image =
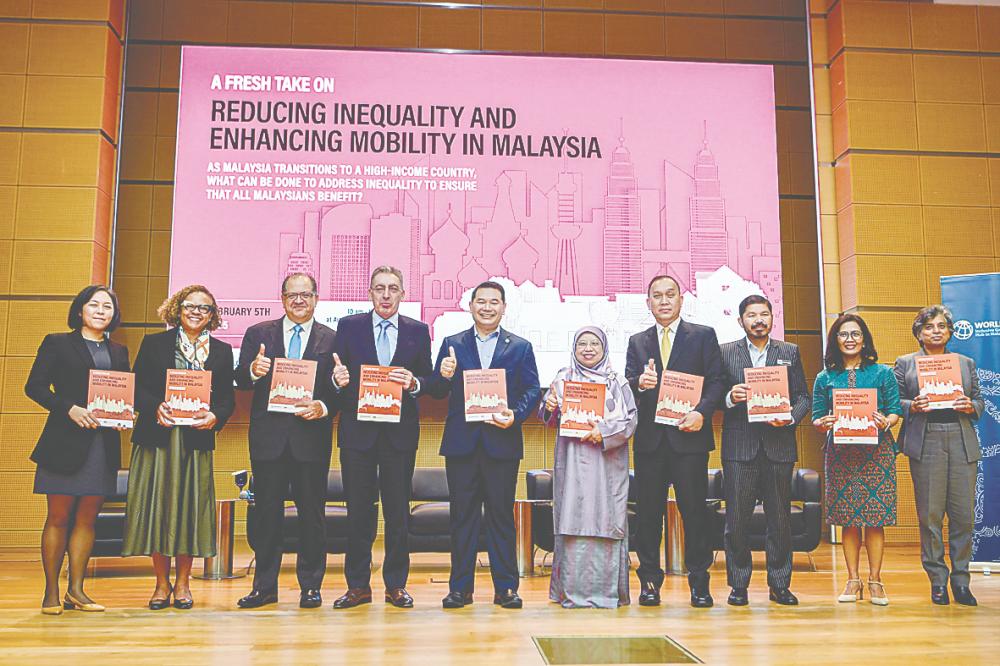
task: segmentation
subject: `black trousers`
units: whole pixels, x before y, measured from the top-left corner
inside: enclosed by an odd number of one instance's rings
[[[348,542],[345,560],[345,578],[349,588],[361,588],[370,586],[373,542],[377,527],[378,501],[380,496],[384,519],[385,553],[382,569],[383,582],[388,590],[406,587],[409,568],[408,523],[412,481],[416,451],[399,451],[386,438],[380,434],[374,446],[367,450],[340,448],[340,459],[348,512]]]
[[[520,460],[502,460],[490,458],[481,448],[470,456],[446,456],[446,470],[450,501],[451,565],[449,588],[451,592],[471,593],[474,589],[478,544],[482,519],[486,521],[486,542],[494,588],[498,594],[508,590],[517,591],[519,582],[517,570],[515,530],[513,512],[517,478]]]
[[[296,561],[296,571],[300,590],[321,589],[326,567],[325,506],[329,464],[314,461],[304,462],[295,460],[287,448],[279,459],[266,461],[252,460],[251,464],[254,477],[255,509],[255,547],[256,565],[253,587],[263,593],[276,592],[283,551],[284,502],[290,485],[298,516],[298,551]]]
[[[762,446],[753,461],[723,461],[726,502],[725,544],[727,577],[730,587],[746,588],[749,584],[752,572],[752,557],[749,539],[751,521],[758,498],[762,499],[766,525],[765,547],[768,585],[773,588],[789,588],[792,569],[791,524],[791,476],[793,463],[775,462],[768,459]]]
[[[637,552],[640,563],[637,573],[641,584],[652,583],[657,589],[662,585],[664,572],[660,565],[664,513],[670,483],[674,486],[675,495],[684,524],[685,560],[691,589],[706,590],[709,584],[709,571],[713,558],[709,540],[708,521],[709,517],[706,509],[708,453],[687,454],[674,452],[664,443],[653,451],[634,453],[635,480],[637,485]]]

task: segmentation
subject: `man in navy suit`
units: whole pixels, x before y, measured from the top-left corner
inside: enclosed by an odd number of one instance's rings
[[[283,550],[284,501],[290,486],[298,516],[299,545],[296,562],[296,571],[300,588],[300,608],[316,608],[322,603],[320,590],[326,567],[325,503],[332,444],[332,421],[336,407],[331,376],[333,369],[332,356],[336,333],[313,318],[318,296],[314,277],[298,272],[286,277],[282,285],[282,300],[286,316],[251,326],[245,333],[235,374],[237,388],[253,392],[248,435],[255,497],[254,543],[256,566],[252,591],[237,602],[240,608],[253,608],[277,602],[277,585]],[[268,412],[273,357],[310,360],[318,362],[312,400],[299,402],[296,414]]]
[[[379,266],[372,274],[369,293],[373,306],[372,312],[340,318],[335,346],[333,380],[337,387],[341,416],[338,429],[338,442],[348,513],[348,545],[344,563],[348,591],[333,604],[335,608],[349,608],[371,602],[372,592],[370,585],[373,540],[377,524],[377,502],[380,494],[385,524],[385,555],[382,569],[386,602],[401,608],[413,607],[413,600],[405,588],[409,571],[408,526],[410,493],[419,433],[419,414],[416,400],[432,371],[429,328],[425,323],[400,315],[398,311],[405,294],[401,270],[390,266]],[[388,378],[403,388],[400,423],[361,421],[357,419],[361,364],[393,366]]]
[[[476,560],[481,518],[485,516],[487,546],[494,588],[494,603],[504,608],[522,608],[522,600],[519,596],[513,507],[520,460],[523,456],[522,424],[537,407],[541,393],[533,349],[529,342],[500,327],[506,304],[503,286],[495,282],[485,282],[473,289],[469,306],[475,325],[466,331],[444,338],[435,366],[436,374],[428,383],[427,392],[442,399],[450,393],[449,406],[440,452],[445,457],[450,504],[451,548],[451,571],[448,594],[442,601],[443,608],[461,608],[473,602]],[[505,371],[508,408],[488,422],[466,422],[462,370],[501,369]]]
[[[661,275],[652,278],[647,291],[647,304],[656,322],[653,327],[631,336],[627,347],[626,376],[634,393],[639,410],[638,423],[633,442],[635,475],[637,486],[637,553],[641,562],[637,572],[641,585],[639,605],[654,606],[660,603],[659,591],[664,575],[660,562],[660,547],[663,529],[663,516],[669,485],[673,484],[678,505],[684,522],[685,562],[688,569],[692,607],[711,607],[713,603],[709,588],[709,568],[713,560],[707,523],[709,518],[706,508],[708,454],[715,447],[711,419],[727,388],[717,336],[712,328],[690,323],[679,319],[683,298],[678,282],[670,276]],[[658,424],[654,421],[661,377],[663,368],[704,377],[701,401],[675,426]]]

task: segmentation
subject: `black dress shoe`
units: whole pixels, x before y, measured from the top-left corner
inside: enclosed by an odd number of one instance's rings
[[[494,604],[507,609],[521,609],[523,605],[522,600],[515,591],[509,589],[501,593],[496,593],[494,597]]]
[[[714,601],[708,589],[704,589],[700,590],[692,589],[690,601],[692,607],[701,608],[709,608],[714,605]]]
[[[247,609],[260,607],[265,605],[277,603],[278,599],[277,592],[263,593],[257,590],[252,590],[249,594],[238,600],[238,607]]]
[[[747,588],[737,588],[733,587],[726,603],[733,606],[747,606],[749,602]]]
[[[174,608],[182,610],[189,610],[194,606],[194,602],[193,598],[179,598],[175,595],[173,604]]]
[[[967,606],[977,606],[978,604],[976,599],[971,592],[970,588],[967,586],[952,586],[952,593],[956,602],[956,603]]]
[[[414,604],[412,596],[407,592],[405,588],[400,587],[389,590],[387,589],[385,593],[385,601],[398,608],[412,608]]]
[[[473,594],[470,592],[460,592],[452,591],[442,601],[443,608],[448,609],[457,609],[473,603]]]
[[[165,598],[153,598],[148,603],[148,608],[155,611],[165,609],[171,605],[170,598],[174,588],[171,585]]]
[[[639,606],[659,606],[661,602],[659,589],[652,582],[648,582],[643,584],[639,597]]]
[[[770,588],[769,593],[769,600],[782,605],[791,606],[798,605],[799,602],[796,596],[787,588]]]
[[[319,608],[322,604],[322,598],[320,590],[314,589],[300,591],[300,596],[299,607],[304,609]]]
[[[346,609],[355,607],[364,604],[369,604],[372,600],[372,591],[370,587],[362,588],[351,588],[333,603],[333,608],[338,609]]]
[[[934,604],[939,605],[949,605],[950,601],[948,591],[946,586],[943,585],[939,586],[932,586],[931,591],[931,599]]]

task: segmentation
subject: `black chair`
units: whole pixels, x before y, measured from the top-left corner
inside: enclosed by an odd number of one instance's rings
[[[550,504],[533,504],[531,508],[532,524],[532,540],[535,547],[547,552],[552,552],[554,548],[553,510]],[[531,470],[526,473],[526,495],[528,500],[553,500],[553,491],[552,470]],[[636,497],[636,486],[634,480],[634,474],[630,470],[627,506],[627,512],[629,543],[630,551],[635,552],[637,522],[635,509]]]
[[[127,494],[129,470],[125,469],[117,471],[116,490],[114,495],[107,496],[103,505],[96,518],[95,525],[95,540],[91,556],[98,557],[120,557],[122,552],[125,520],[125,505]]]
[[[325,511],[326,549],[327,554],[342,554],[346,552],[348,531],[347,510],[343,504],[346,500],[341,472],[339,469],[329,470]],[[284,507],[283,532],[283,549],[285,553],[298,553],[298,542],[297,511],[294,505]],[[250,503],[247,510],[247,540],[251,547],[255,549],[255,507]],[[286,495],[287,501],[292,498],[290,485]],[[253,482],[251,478],[249,487],[252,492]]]
[[[416,468],[413,475],[408,533],[409,548],[411,552],[429,552],[446,553],[450,552],[450,519],[449,494],[445,467],[439,468]],[[485,521],[483,521],[479,538],[478,551],[485,552]]]
[[[821,495],[819,474],[814,470],[802,468],[793,470],[791,485],[791,528],[793,552],[810,552],[820,545],[822,529]],[[713,538],[712,547],[716,550],[724,550],[724,530],[726,511],[724,502],[725,494],[724,476],[722,470],[712,470],[716,475],[710,474],[708,496],[712,499],[720,500],[718,507],[714,510],[715,518],[715,527],[712,532]],[[751,519],[750,549],[763,552],[766,538],[766,524],[762,504],[758,501]]]

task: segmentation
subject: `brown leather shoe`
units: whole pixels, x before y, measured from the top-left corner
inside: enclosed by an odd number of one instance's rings
[[[399,608],[412,608],[414,604],[413,598],[408,593],[405,588],[394,588],[385,592],[385,601]]]
[[[342,596],[333,603],[333,608],[338,609],[343,609],[352,608],[364,604],[372,603],[372,591],[370,587],[364,588],[351,588]]]

